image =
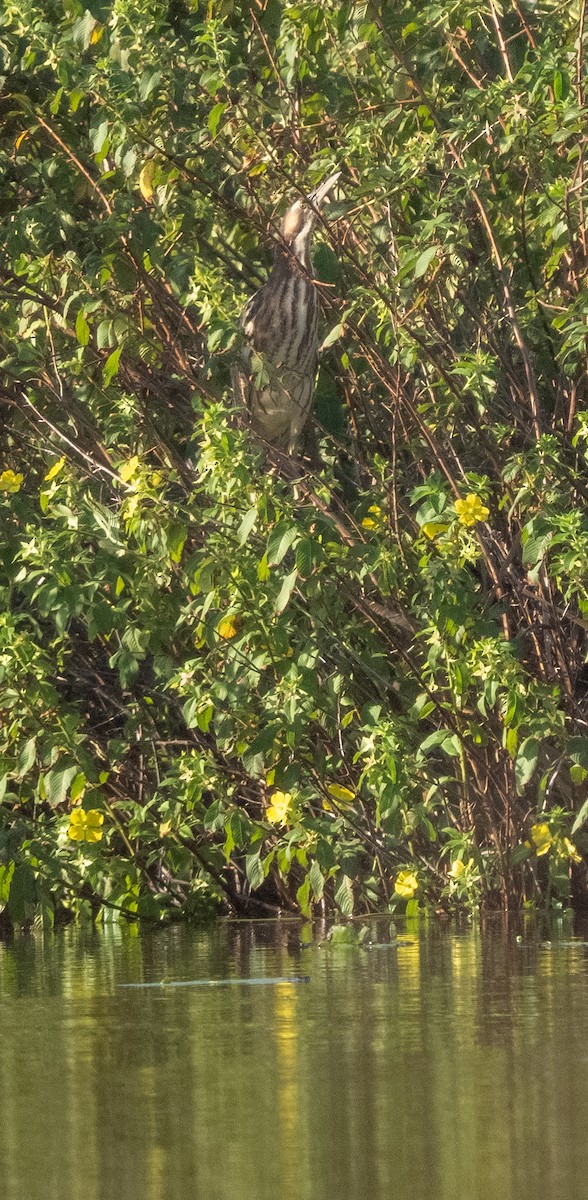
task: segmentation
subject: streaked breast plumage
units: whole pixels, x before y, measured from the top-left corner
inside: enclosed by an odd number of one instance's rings
[[[294,455],[299,454],[311,413],[318,358],[319,297],[312,281],[310,246],[320,207],[340,175],[337,171],[305,199],[298,199],[286,213],[281,226],[281,240],[276,247],[273,269],[267,282],[247,303],[240,322],[245,341],[242,354],[242,366],[237,372],[238,400],[246,405],[253,430],[260,439],[279,450]]]

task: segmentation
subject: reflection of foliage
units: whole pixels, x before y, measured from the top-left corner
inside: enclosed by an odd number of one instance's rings
[[[26,1],[5,6],[0,188],[5,232],[0,260],[1,556],[0,900],[15,918],[99,904],[156,917],[169,907],[194,912],[212,896],[243,912],[253,897],[271,907],[417,905],[397,880],[419,878],[418,897],[507,903],[570,892],[570,866],[583,850],[583,807],[571,843],[569,812],[582,804],[588,770],[582,673],[588,615],[586,497],[586,246],[582,69],[576,9],[541,0],[525,19],[522,6],[461,6],[451,15],[432,4],[287,6],[276,0],[249,13],[228,2],[172,8],[139,0],[43,8]],[[327,328],[317,394],[326,469],[293,494],[228,417],[230,361],[237,348],[236,315],[268,267],[263,234],[275,235],[276,199],[297,186],[307,188],[342,164],[344,184],[316,255]],[[66,836],[75,812],[109,814],[91,851]],[[529,839],[534,821],[554,831],[548,854],[537,856]],[[275,795],[296,797],[278,810]]]

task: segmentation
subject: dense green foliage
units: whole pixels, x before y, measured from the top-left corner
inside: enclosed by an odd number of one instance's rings
[[[587,337],[583,0],[371,4],[131,0],[37,4],[7,0],[1,20],[0,257],[1,552],[0,557],[0,904],[15,922],[58,911],[195,912],[223,897],[235,911],[336,904],[343,912],[395,904],[562,902],[585,889],[582,855],[588,754],[585,657],[588,616]],[[341,165],[344,175],[314,253],[323,298],[324,344],[316,400],[324,470],[293,486],[267,463],[231,411],[230,365],[239,349],[238,316],[245,299],[266,275],[279,206]]]

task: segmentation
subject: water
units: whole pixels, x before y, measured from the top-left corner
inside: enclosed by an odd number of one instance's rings
[[[205,930],[177,928],[149,933],[128,929],[27,936],[0,946],[0,1195],[3,1200],[422,1200],[532,1200],[584,1197],[588,1187],[588,943],[557,926],[546,943],[545,930],[529,927],[456,930],[436,922],[398,931],[410,944],[377,948],[299,945],[310,933],[296,921],[221,924]],[[310,982],[171,987],[175,981],[310,977]],[[389,922],[373,923],[373,940],[389,939]],[[165,987],[123,988],[120,983],[163,982]]]

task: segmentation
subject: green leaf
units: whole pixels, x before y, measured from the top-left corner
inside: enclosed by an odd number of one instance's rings
[[[187,526],[184,523],[171,521],[166,532],[166,538],[171,561],[177,564],[181,559],[183,550],[188,534]]]
[[[437,730],[427,736],[421,744],[420,749],[421,753],[426,753],[430,750],[440,745],[445,742],[449,735],[447,730],[443,729],[441,730]]]
[[[353,913],[354,905],[354,898],[352,882],[347,875],[343,874],[341,881],[335,893],[335,901],[343,915],[349,916]]]
[[[540,746],[539,740],[535,737],[528,737],[522,741],[519,747],[514,768],[517,793],[520,795],[531,778],[537,766]]]
[[[71,92],[69,97],[70,111],[76,112],[80,103],[85,96],[85,92],[78,88],[74,88]]]
[[[569,756],[573,762],[588,770],[588,737],[577,736],[571,738],[567,744],[567,749]]]
[[[206,733],[209,729],[212,718],[214,714],[214,706],[211,704],[206,704],[205,706],[198,709],[196,716],[196,723],[201,732]]]
[[[80,345],[85,346],[90,342],[90,327],[86,319],[84,312],[80,310],[77,315],[75,325],[75,330],[77,339]]]
[[[459,757],[462,752],[461,740],[456,733],[445,738],[441,746],[444,753],[451,757]]]
[[[315,858],[311,865],[308,876],[314,899],[318,901],[322,899],[324,892],[324,877],[318,862]]]
[[[238,542],[241,546],[245,544],[256,522],[258,515],[257,507],[253,507],[244,516],[238,530]]]
[[[554,100],[559,101],[565,101],[569,95],[570,85],[569,76],[564,72],[558,69],[554,72],[553,83]]]
[[[274,604],[274,611],[279,614],[286,608],[297,581],[298,575],[296,567],[290,574],[285,577],[277,597]]]
[[[96,127],[91,132],[90,137],[95,157],[99,159],[103,158],[108,151],[108,132],[109,128],[108,121],[104,120]]]
[[[11,883],[15,868],[15,863],[12,861],[5,866],[0,866],[0,909],[5,907],[9,898]]]
[[[208,122],[208,128],[213,139],[216,137],[220,121],[228,106],[227,102],[219,102],[214,106],[209,115]]]
[[[320,347],[320,351],[324,350],[341,338],[344,332],[344,324],[336,324],[324,338]]]
[[[36,736],[32,736],[27,742],[20,753],[18,760],[18,778],[21,779],[27,774],[35,762],[37,742]]]
[[[437,246],[431,246],[421,253],[416,262],[413,273],[413,277],[415,280],[421,278],[426,272],[429,266],[437,254]]]
[[[310,887],[311,887],[309,874],[307,874],[303,882],[296,891],[296,899],[303,916],[307,917],[311,915],[310,894]]]
[[[139,96],[142,101],[146,100],[160,83],[162,78],[161,72],[157,70],[152,71],[146,70],[141,76],[139,83]]]
[[[289,520],[282,520],[275,527],[269,535],[267,546],[267,557],[270,564],[278,565],[282,560],[290,547],[298,535],[298,530],[296,526],[293,526]]]
[[[520,844],[514,847],[510,856],[510,862],[511,866],[515,866],[522,862],[527,861],[533,852],[530,847],[521,842]]]
[[[64,804],[67,798],[67,793],[71,783],[75,779],[78,774],[78,769],[76,765],[63,768],[52,768],[44,777],[44,784],[46,799],[51,807],[57,807]]]
[[[263,884],[265,876],[263,867],[259,853],[246,855],[245,862],[246,875],[253,891],[257,890]]]
[[[82,771],[77,773],[71,784],[70,797],[72,805],[76,803],[84,793],[85,787],[87,782],[85,773]]]
[[[147,650],[151,637],[151,631],[147,629],[142,629],[136,626],[128,625],[123,635],[123,643],[132,654],[139,657],[143,657]]]
[[[313,568],[313,542],[309,539],[304,539],[297,543],[295,554],[296,554],[296,566],[299,573],[303,578],[307,578],[311,575]]]
[[[571,831],[572,837],[583,826],[588,818],[588,798],[582,805],[573,823]]]
[[[119,363],[122,350],[122,346],[118,346],[108,357],[103,369],[103,380],[105,385],[108,385],[116,375],[119,369]]]
[[[270,576],[270,568],[268,564],[267,553],[264,553],[257,567],[257,577],[259,582],[265,582]]]
[[[278,731],[280,727],[278,722],[274,721],[267,724],[257,735],[249,746],[242,751],[242,761],[247,770],[254,774],[260,774],[264,766],[264,756],[275,744]]]

